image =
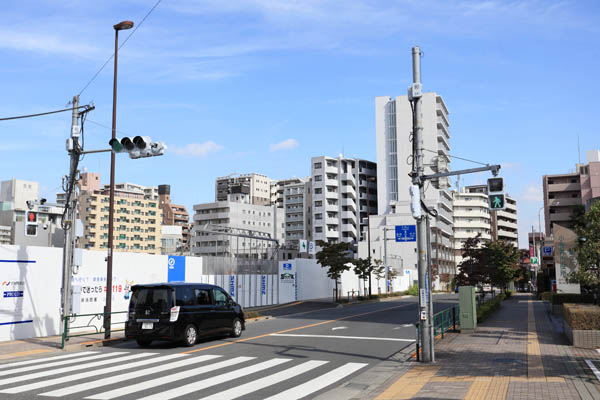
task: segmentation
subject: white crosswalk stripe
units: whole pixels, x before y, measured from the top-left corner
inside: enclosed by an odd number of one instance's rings
[[[236,357],[236,358],[197,368],[165,376],[140,383],[102,393],[85,398],[91,399],[106,400],[121,397],[126,395],[180,380],[216,370],[254,359],[254,357]]]
[[[0,366],[0,398],[11,399],[10,394],[20,394],[20,398],[65,397],[79,394],[80,398],[104,400],[121,398],[128,396],[141,400],[166,400],[189,395],[206,400],[228,400],[254,398],[273,400],[291,400],[304,398],[349,378],[354,373],[364,368],[369,364],[350,362],[343,364],[322,360],[300,360],[292,358],[261,358],[247,356],[229,357],[221,355],[195,355],[180,353],[175,354],[117,352],[88,352],[83,352],[10,363]]]
[[[264,400],[294,400],[303,398],[330,385],[368,365],[364,363],[348,363],[319,377],[292,388],[284,391],[276,395],[269,397]]]
[[[93,368],[99,366],[117,362],[124,362],[132,359],[144,357],[151,355],[151,353],[141,353],[123,357],[114,357],[107,360],[97,361],[87,364],[61,368],[49,370],[21,376],[10,378],[0,380],[0,386],[39,378],[49,376],[56,375],[81,369],[82,367],[87,368]],[[126,353],[116,353],[114,352],[109,354],[112,355],[119,354],[117,355],[128,354]]]
[[[94,381],[88,382],[40,394],[43,396],[56,397],[60,397],[109,385],[112,385],[119,382],[170,370],[195,364],[217,358],[222,356],[212,355],[201,355],[203,356],[192,357],[185,360],[164,364],[154,367],[118,375]],[[152,360],[147,360],[150,362],[157,362],[157,358]],[[180,356],[185,356],[182,354],[177,354]],[[131,364],[127,366],[130,368]]]
[[[138,400],[166,400],[181,396],[219,384],[270,368],[292,360],[290,359],[277,359],[277,358],[227,373],[183,386],[167,391],[151,395]]]
[[[55,385],[68,382],[76,381],[80,379],[91,378],[95,376],[101,375],[113,372],[119,372],[123,370],[123,365],[119,365],[85,372],[77,374],[64,376],[57,378],[10,388],[11,389],[0,390],[0,393],[19,393]],[[174,354],[135,362],[126,364],[128,369],[137,368],[148,364],[171,360],[171,359],[183,357],[183,354]],[[112,382],[119,376],[110,378]]]
[[[238,398],[245,395],[286,380],[318,367],[327,363],[327,361],[322,361],[312,360],[299,365],[254,381],[204,398],[201,400],[230,400]]]
[[[10,363],[0,364],[0,369],[4,369],[13,367],[33,364],[51,361],[68,359],[70,358],[81,357],[97,353],[96,351],[86,351],[88,352],[73,353],[59,356],[55,356],[48,358],[35,359],[31,360]]]

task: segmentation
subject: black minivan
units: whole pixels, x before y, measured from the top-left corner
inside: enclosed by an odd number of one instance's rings
[[[245,328],[245,320],[242,307],[233,300],[227,292],[217,285],[181,282],[170,282],[166,283],[133,285],[125,331],[126,338],[135,340],[142,347],[149,346],[153,340],[165,340],[181,342],[187,346],[193,346],[200,336],[217,335],[227,333],[234,337],[239,337]]]

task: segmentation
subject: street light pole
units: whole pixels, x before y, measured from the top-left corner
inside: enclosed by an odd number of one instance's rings
[[[105,338],[109,340],[111,332],[110,328],[111,322],[112,291],[113,257],[114,204],[115,154],[112,150],[111,152],[110,184],[109,199],[109,216],[108,239],[107,274],[106,281],[106,297],[104,313],[104,320]],[[112,139],[116,139],[116,110],[117,88],[117,72],[118,50],[118,31],[133,28],[133,21],[123,21],[118,24],[114,25],[115,35],[114,69],[113,90],[112,125]]]

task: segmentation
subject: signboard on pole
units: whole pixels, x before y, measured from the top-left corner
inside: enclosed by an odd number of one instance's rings
[[[557,290],[562,293],[580,293],[580,285],[576,283],[568,283],[568,277],[569,273],[576,271],[578,267],[576,257],[576,251],[578,238],[575,232],[560,225],[554,224],[554,242],[556,249],[554,256],[557,285]]]
[[[316,255],[316,247],[314,242],[313,241],[309,241],[308,244],[308,253],[311,255]]]
[[[300,239],[299,242],[299,252],[302,253],[307,253],[308,251],[307,241],[305,240]]]
[[[395,242],[416,242],[416,225],[395,225]]]
[[[542,254],[545,256],[551,256],[553,252],[553,247],[551,246],[544,246],[542,250]]]

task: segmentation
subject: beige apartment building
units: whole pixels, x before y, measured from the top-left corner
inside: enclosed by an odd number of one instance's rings
[[[161,254],[161,230],[162,212],[156,199],[144,199],[144,194],[139,192],[120,189],[115,189],[113,247],[115,251]],[[80,241],[81,247],[92,250],[102,250],[108,248],[109,202],[109,192],[105,190],[90,192],[83,192],[80,197],[79,209],[80,217],[84,225],[84,236]]]

